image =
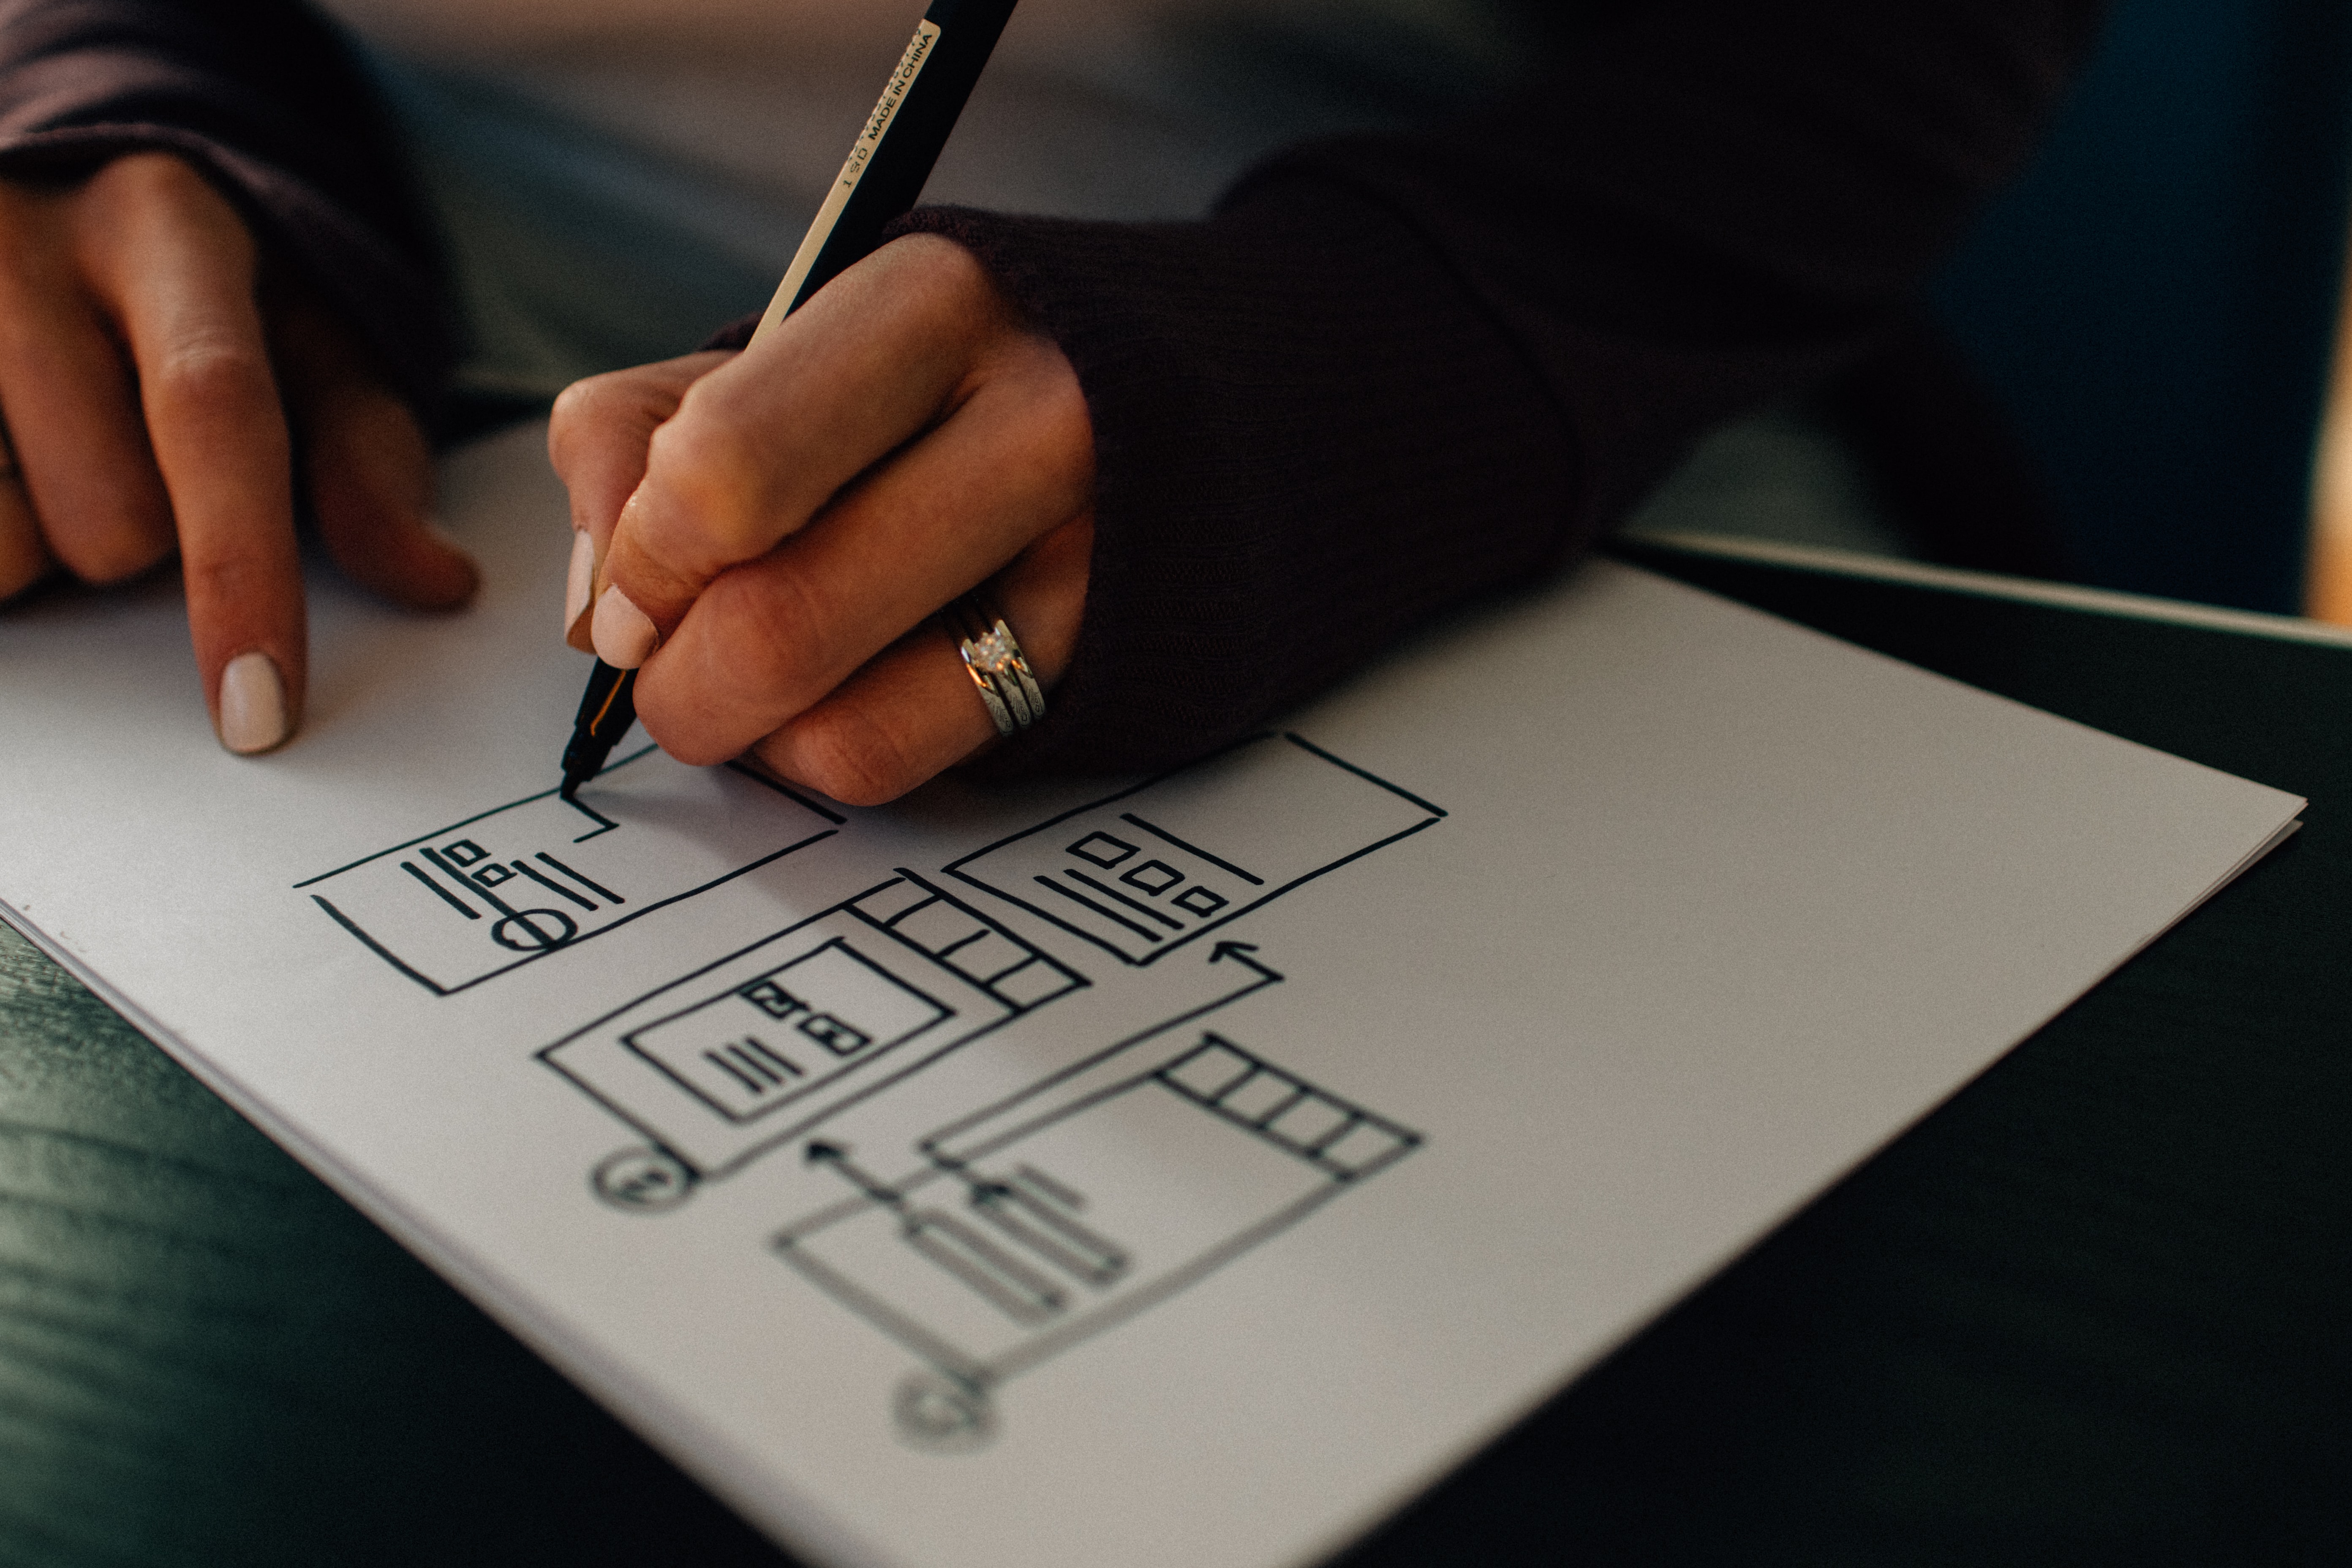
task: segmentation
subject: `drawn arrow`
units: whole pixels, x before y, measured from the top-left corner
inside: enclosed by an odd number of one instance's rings
[[[904,1210],[905,1200],[902,1194],[873,1176],[851,1161],[846,1148],[820,1140],[812,1142],[806,1146],[805,1158],[807,1163],[829,1165],[868,1198],[898,1210]]]

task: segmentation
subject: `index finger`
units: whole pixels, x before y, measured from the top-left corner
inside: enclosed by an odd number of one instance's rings
[[[841,275],[798,311],[688,390],[676,415],[653,434],[644,479],[621,510],[597,587],[618,591],[617,613],[600,597],[595,636],[598,653],[610,663],[635,668],[681,620],[704,588],[728,568],[756,559],[807,523],[845,485],[954,409],[987,335],[1003,325],[1006,310],[987,275],[962,247],[927,236],[894,241]]]
[[[307,632],[292,506],[290,443],[256,294],[256,247],[233,209],[190,167],[163,154],[126,156],[92,177],[86,235],[89,272],[129,343],[152,447],[170,499],[184,564],[192,637],[199,670],[222,743],[238,753],[270,750],[293,733],[305,693]]]

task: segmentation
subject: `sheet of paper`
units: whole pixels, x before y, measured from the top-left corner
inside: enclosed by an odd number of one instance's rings
[[[487,567],[480,607],[447,622],[404,617],[319,578],[310,728],[277,757],[229,758],[205,729],[173,592],[57,598],[0,618],[0,901],[175,1054],[649,1437],[793,1548],[844,1565],[1277,1564],[1316,1558],[1394,1507],[1754,1240],[2167,927],[2291,824],[2297,800],[2011,704],[1618,564],[1430,638],[1259,739],[1166,778],[985,792],[951,784],[867,812],[635,751],[568,806],[549,790],[583,668],[556,637],[567,532],[534,429],[460,454],[446,473],[448,511]]]

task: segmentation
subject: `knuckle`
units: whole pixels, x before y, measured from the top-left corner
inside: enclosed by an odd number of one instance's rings
[[[616,420],[625,411],[634,411],[637,400],[629,395],[624,373],[608,373],[572,382],[557,395],[551,413],[551,426],[559,435],[583,434]]]
[[[217,603],[243,604],[263,602],[275,585],[271,564],[259,552],[233,548],[189,552],[184,558],[183,569],[192,600],[203,598]]]
[[[760,498],[764,478],[759,447],[736,420],[698,411],[682,415],[661,426],[653,436],[647,468],[648,489],[661,495],[692,524],[694,536],[717,564],[733,563],[764,552],[769,542],[761,525]]]
[[[261,408],[275,408],[274,379],[268,360],[257,345],[231,341],[217,333],[201,333],[171,347],[153,368],[142,373],[152,396],[169,407],[189,413],[247,418]]]
[[[858,706],[835,702],[798,721],[793,748],[803,780],[841,803],[860,807],[887,804],[924,781],[925,776],[896,734]]]
[[[803,573],[778,570],[723,573],[707,587],[695,611],[725,630],[724,642],[736,667],[770,691],[788,691],[806,680],[808,671],[824,666],[826,639],[822,629],[831,625],[822,602]]]

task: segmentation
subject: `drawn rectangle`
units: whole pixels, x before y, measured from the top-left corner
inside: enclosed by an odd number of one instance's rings
[[[1209,1033],[1192,1046],[1148,1057],[1122,1047],[1080,1073],[1059,1076],[921,1142],[931,1163],[893,1184],[842,1165],[860,1200],[833,1205],[784,1228],[773,1240],[779,1257],[850,1309],[969,1387],[985,1387],[1169,1296],[1309,1212],[1376,1166],[1343,1167],[1218,1103],[1227,1090],[1264,1082],[1369,1132],[1391,1161],[1419,1143],[1414,1135]]]
[[[609,767],[569,803],[551,790],[488,811],[296,885],[324,914],[395,969],[437,994],[449,995],[646,916],[833,835],[835,821],[813,805],[732,770],[688,768],[647,748]]]
[[[949,864],[946,873],[1068,931],[1136,965],[1148,964],[1307,881],[1435,823],[1444,811],[1294,735],[1260,736],[1210,760],[1065,815]]]
[[[872,1057],[886,1052],[950,1016],[947,1007],[839,940],[834,938],[727,992],[625,1034],[623,1043],[731,1121],[743,1121],[803,1100]]]
[[[723,1174],[814,1126],[896,1076],[968,1043],[1027,1010],[1087,984],[1084,977],[996,928],[919,879],[903,876],[759,940],[642,997],[541,1050],[539,1058],[701,1178]],[[968,975],[898,931],[904,916],[945,902],[949,911],[914,928],[931,936],[968,928],[1003,942],[1025,984],[1017,994]]]

